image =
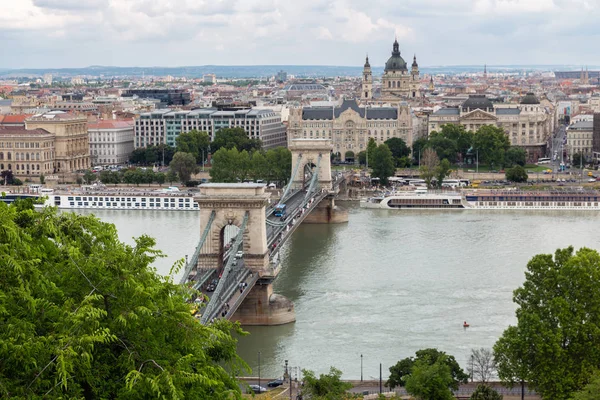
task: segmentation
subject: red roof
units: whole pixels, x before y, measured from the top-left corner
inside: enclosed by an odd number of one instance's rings
[[[113,120],[109,120],[105,121],[101,121],[94,123],[88,123],[88,129],[118,129],[129,128],[133,127],[133,121]]]
[[[0,123],[5,124],[23,124],[25,123],[25,119],[32,115],[30,114],[17,114],[13,115],[4,115],[3,119]]]
[[[49,134],[51,133],[46,130],[41,128],[31,129],[33,130],[28,130],[23,126],[0,126],[0,135],[5,134],[29,134],[34,135]]]

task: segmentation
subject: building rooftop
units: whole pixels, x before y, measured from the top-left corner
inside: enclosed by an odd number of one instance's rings
[[[462,109],[472,109],[470,110],[480,109],[484,110],[493,108],[493,103],[484,95],[470,95],[468,99],[462,104]]]
[[[497,115],[518,115],[521,113],[520,109],[516,108],[495,108],[495,111]]]
[[[447,116],[454,115],[459,115],[460,113],[459,109],[455,107],[449,107],[447,108],[442,108],[434,112],[433,115],[449,115]]]
[[[12,114],[10,115],[4,115],[2,119],[0,120],[0,124],[8,125],[9,124],[20,124],[24,125],[25,121],[25,119],[31,116],[31,114]]]
[[[580,121],[573,124],[568,127],[569,130],[592,130],[593,128],[593,121]]]
[[[520,104],[540,104],[540,103],[537,97],[532,92],[528,92],[521,100]]]
[[[94,123],[88,123],[88,130],[101,129],[118,129],[133,128],[133,122],[128,121],[116,120],[112,120],[108,121],[101,121]]]
[[[302,119],[307,120],[331,120],[334,115],[337,119],[344,112],[351,109],[357,113],[363,118],[367,117],[368,120],[383,119],[398,119],[398,109],[391,107],[375,107],[371,108],[359,107],[358,103],[354,100],[345,99],[339,107],[311,107],[303,108]]]
[[[51,133],[44,129],[39,128],[30,130],[28,130],[23,126],[0,126],[0,136],[5,135],[33,135],[31,136],[38,135],[50,135]]]

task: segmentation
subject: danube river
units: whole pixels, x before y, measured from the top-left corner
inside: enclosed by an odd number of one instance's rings
[[[599,212],[505,211],[418,211],[366,210],[351,206],[348,224],[336,225],[302,225],[282,250],[282,271],[275,284],[275,291],[291,299],[295,304],[297,323],[275,327],[248,327],[250,335],[240,340],[239,352],[257,374],[258,352],[261,352],[261,376],[266,377],[281,376],[285,359],[292,368],[306,368],[325,373],[331,365],[341,369],[346,378],[360,378],[362,353],[364,379],[379,377],[379,363],[383,364],[385,376],[390,365],[422,348],[435,347],[453,355],[466,368],[471,348],[491,347],[507,326],[515,321],[511,292],[523,282],[527,261],[535,254],[553,252],[556,248],[569,246],[600,248],[599,239],[596,235]],[[131,243],[131,238],[145,233],[157,238],[157,247],[169,255],[155,264],[159,272],[166,275],[175,260],[191,254],[199,237],[199,218],[196,213],[159,211],[107,211],[95,211],[98,217],[117,226],[121,240]],[[467,321],[471,326],[464,330],[462,321]]]

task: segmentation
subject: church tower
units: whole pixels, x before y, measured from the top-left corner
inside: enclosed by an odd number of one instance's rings
[[[419,91],[420,87],[419,76],[419,71],[418,64],[416,59],[416,55],[414,55],[411,70],[410,92],[409,97],[414,98],[420,97]]]
[[[367,55],[366,60],[364,65],[362,81],[362,88],[361,99],[367,101],[372,99],[372,73],[371,68],[368,57]]]
[[[433,76],[430,77],[429,89],[432,93],[435,89],[434,83],[433,79]]]

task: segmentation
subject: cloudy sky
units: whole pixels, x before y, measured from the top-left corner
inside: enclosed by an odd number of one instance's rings
[[[600,0],[0,0],[0,42],[2,46],[0,68],[39,68],[82,67],[92,65],[128,66],[149,66],[293,64],[310,65],[362,65],[367,52],[373,65],[383,65],[389,54],[394,37],[398,38],[403,56],[409,60],[415,52],[421,66],[480,64],[556,64],[591,65],[600,63]]]

